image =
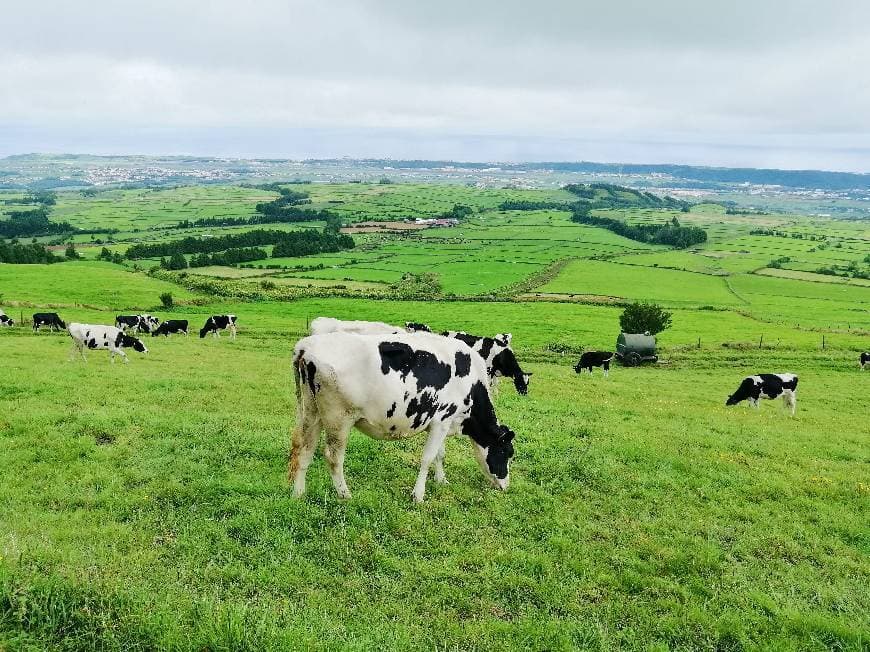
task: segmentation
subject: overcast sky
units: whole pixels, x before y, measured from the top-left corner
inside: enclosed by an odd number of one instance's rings
[[[35,151],[291,157],[359,156],[477,160],[581,160],[684,163],[870,171],[870,3],[866,0],[730,0],[725,4],[693,0],[312,0],[106,1],[32,0],[2,3],[0,49],[0,155]]]

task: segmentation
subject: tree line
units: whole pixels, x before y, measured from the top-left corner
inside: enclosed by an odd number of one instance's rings
[[[571,220],[578,223],[605,228],[621,236],[637,241],[649,244],[662,244],[681,249],[707,242],[707,233],[702,229],[694,226],[688,227],[681,225],[675,216],[670,222],[655,224],[642,224],[632,225],[617,219],[592,216],[588,203],[582,203],[574,210]]]
[[[180,252],[174,252],[170,258],[162,257],[160,263],[160,268],[171,270],[211,266],[211,265],[232,266],[242,263],[268,258],[267,252],[263,249],[255,247],[235,248],[212,254],[202,253],[193,255],[189,260]]]
[[[19,264],[47,264],[61,262],[62,259],[54,255],[42,245],[37,243],[27,244],[22,244],[16,241],[7,242],[0,239],[0,263]]]
[[[284,232],[286,231],[256,229],[244,233],[206,238],[188,237],[173,241],[150,244],[137,244],[128,248],[125,255],[129,259],[160,257],[170,257],[174,254],[191,254],[212,253],[226,250],[267,245],[274,245],[273,256],[299,256],[317,253],[334,252],[354,247],[354,241],[350,236],[327,230],[322,231],[311,230]]]

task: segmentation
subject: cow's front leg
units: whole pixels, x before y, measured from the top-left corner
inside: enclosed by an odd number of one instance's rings
[[[428,437],[422,453],[421,464],[417,479],[412,494],[413,500],[418,503],[423,502],[425,495],[425,487],[428,476],[429,468],[435,460],[444,443],[447,433],[443,425],[439,424],[433,424],[430,428]]]

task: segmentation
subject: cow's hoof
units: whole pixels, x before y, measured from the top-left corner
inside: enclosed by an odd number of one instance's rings
[[[343,500],[347,500],[351,499],[352,495],[350,491],[346,489],[344,490],[338,490],[338,497]]]
[[[436,475],[435,479],[435,482],[441,485],[447,485],[450,483],[449,482],[445,476],[437,477]]]
[[[412,493],[412,499],[414,503],[419,504],[423,503],[425,498],[424,493],[419,493],[415,491],[413,492]]]

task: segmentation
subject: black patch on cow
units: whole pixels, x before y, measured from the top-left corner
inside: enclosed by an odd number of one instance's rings
[[[97,344],[96,339],[92,338],[89,338],[86,342],[87,347],[90,349],[96,349],[98,345]]]
[[[478,351],[482,358],[486,360],[488,359],[492,349],[495,344],[495,340],[491,338],[487,337],[481,338],[480,347]]]
[[[468,353],[457,351],[455,354],[454,364],[456,377],[465,377],[470,373],[471,367],[471,357]]]
[[[432,419],[439,408],[435,392],[423,392],[418,396],[413,397],[406,408],[406,415],[409,419],[413,418],[411,423],[412,429],[417,429],[426,424]]]
[[[316,390],[315,376],[317,368],[314,362],[308,361],[306,364],[306,372],[307,382],[312,395],[316,395],[317,388]]]
[[[397,409],[397,405],[394,401],[391,406],[387,412],[386,413],[386,417],[388,418],[392,418],[395,413],[396,407]]]
[[[410,331],[419,332],[432,332],[429,326],[425,324],[416,322],[406,322],[406,329]]]
[[[508,471],[508,464],[514,453],[512,442],[514,434],[510,429],[498,423],[490,397],[486,388],[481,382],[477,381],[466,398],[466,402],[471,401],[471,409],[468,417],[462,424],[462,432],[471,438],[480,446],[487,449],[487,464],[490,472],[498,478],[506,478]]]
[[[449,404],[440,406],[439,409],[444,411],[441,417],[442,419],[446,419],[452,416],[457,412],[458,408],[456,404],[451,403]]]
[[[440,361],[435,355],[428,351],[420,349],[414,349],[404,342],[381,342],[378,346],[381,362],[381,371],[385,376],[393,370],[399,373],[403,381],[407,380],[408,375],[412,375],[416,382],[418,392],[422,392],[425,388],[430,387],[439,390],[446,386],[450,379],[452,374],[450,366]]]

